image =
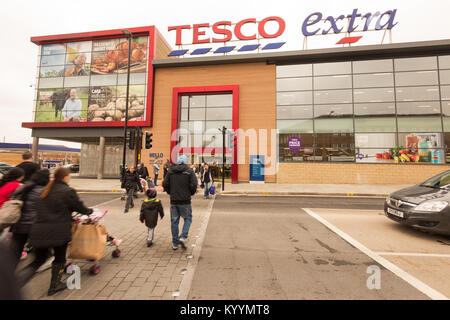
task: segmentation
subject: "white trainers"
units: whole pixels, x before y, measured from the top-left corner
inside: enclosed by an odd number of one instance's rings
[[[179,242],[183,248],[183,249],[187,249],[187,244],[186,246],[187,239],[181,238],[180,237]]]

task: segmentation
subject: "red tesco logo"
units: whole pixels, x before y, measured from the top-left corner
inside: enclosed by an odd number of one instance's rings
[[[281,17],[272,16],[264,19],[258,23],[255,18],[244,19],[236,24],[233,31],[237,39],[242,40],[253,40],[257,38],[257,34],[248,35],[244,35],[241,30],[245,24],[257,24],[258,27],[258,34],[264,38],[275,38],[280,36],[284,32],[286,25],[285,21]],[[212,37],[212,43],[223,42],[227,42],[231,40],[233,35],[232,30],[226,29],[225,26],[230,26],[232,25],[231,21],[220,21],[212,24],[212,30],[215,35],[223,35],[225,38],[220,38]],[[209,43],[211,42],[211,38],[200,39],[199,36],[205,36],[206,32],[205,28],[210,28],[210,23],[203,23],[201,24],[196,24],[192,25],[193,34],[192,44]],[[179,26],[174,26],[168,27],[168,31],[176,30],[176,45],[182,45],[182,30],[191,30],[191,25],[181,25]],[[266,23],[270,21],[275,21],[278,25],[278,30],[273,34],[266,33],[265,27]]]

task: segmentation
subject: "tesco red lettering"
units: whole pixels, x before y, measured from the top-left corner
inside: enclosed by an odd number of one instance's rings
[[[215,36],[224,36],[221,38],[212,37],[212,42],[226,42],[231,40],[233,36],[233,32],[237,39],[242,40],[252,40],[256,39],[258,34],[264,38],[276,38],[283,34],[286,26],[285,22],[281,17],[272,16],[264,19],[258,23],[255,18],[251,18],[242,20],[236,24],[233,31],[225,28],[232,25],[231,21],[221,21],[217,22],[212,25],[212,31]],[[204,38],[200,39],[200,37],[206,35],[206,30],[210,28],[210,24],[206,23],[196,24],[192,25],[193,33],[192,44],[207,43],[211,43],[211,38]],[[191,29],[191,25],[182,25],[178,26],[174,26],[168,27],[168,31],[176,30],[176,45],[182,45],[182,31]],[[257,33],[244,35],[242,29],[245,24],[253,24],[257,25]],[[278,25],[278,30],[272,34],[267,33],[264,26],[270,21],[275,21]]]

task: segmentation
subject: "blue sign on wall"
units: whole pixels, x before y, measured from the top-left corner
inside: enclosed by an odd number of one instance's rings
[[[264,181],[264,156],[262,155],[250,155],[250,181]]]

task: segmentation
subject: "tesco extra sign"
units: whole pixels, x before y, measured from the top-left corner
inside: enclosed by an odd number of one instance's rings
[[[231,41],[234,32],[235,37],[240,40],[252,40],[257,39],[257,34],[263,38],[275,38],[280,36],[284,32],[286,25],[285,21],[281,17],[272,16],[266,18],[259,22],[257,22],[255,18],[244,19],[235,24],[233,30],[228,29],[225,27],[233,25],[231,21],[220,21],[215,23],[211,26],[209,23],[205,23],[189,25],[172,26],[168,28],[168,31],[176,30],[176,45],[182,45],[182,30],[188,30],[192,29],[192,44],[224,42]],[[253,24],[257,26],[257,32],[250,34],[243,34],[242,27],[247,24]],[[265,25],[270,21],[274,21],[278,26],[277,31],[271,34],[265,31]],[[211,28],[214,34],[213,38],[205,37],[206,31]],[[218,34],[222,38],[215,38]]]
[[[363,15],[357,11],[359,9],[354,9],[350,15],[341,15],[335,18],[330,16],[324,19],[324,15],[320,12],[311,13],[303,22],[302,27],[302,32],[304,36],[313,36],[320,32],[320,34],[324,35],[328,34],[332,29],[334,33],[339,33],[343,31],[349,33],[356,31],[367,31],[374,24],[371,22],[375,20],[375,30],[381,30],[385,28],[392,29],[397,23],[394,22],[397,9],[392,10],[388,10],[382,14],[378,11],[374,13],[367,13]],[[340,22],[346,18],[348,18],[348,24],[346,30],[344,30],[343,22]],[[323,22],[320,25],[319,22]]]

